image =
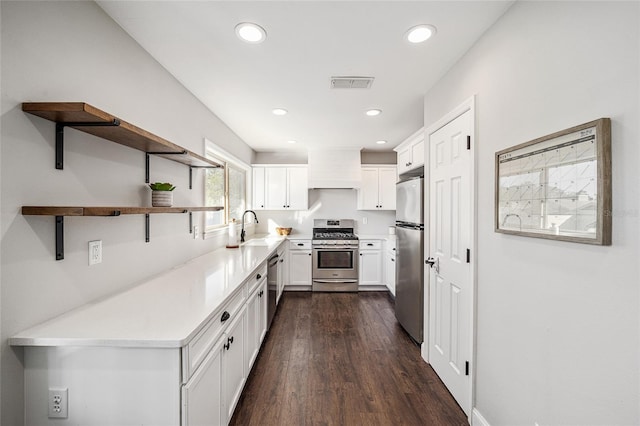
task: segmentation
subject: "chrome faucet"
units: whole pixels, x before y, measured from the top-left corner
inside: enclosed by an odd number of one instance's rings
[[[240,241],[241,243],[245,242],[245,232],[244,228],[245,222],[245,217],[246,213],[252,213],[254,217],[255,221],[255,223],[259,223],[257,217],[256,213],[252,210],[245,210],[242,215],[242,224],[240,237]]]

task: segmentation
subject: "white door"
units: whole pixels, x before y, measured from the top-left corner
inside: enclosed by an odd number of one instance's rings
[[[182,426],[191,426],[216,425],[224,422],[222,411],[221,380],[222,364],[221,364],[223,341],[220,341],[208,354],[205,359],[189,380],[182,388]]]
[[[269,210],[282,210],[286,208],[287,202],[287,169],[284,167],[265,167],[265,208]]]
[[[378,168],[362,168],[361,173],[362,181],[361,186],[358,190],[358,209],[363,210],[373,210],[377,209],[379,204],[378,193]]]
[[[294,286],[306,286],[310,289],[312,285],[311,279],[312,275],[312,254],[311,250],[290,250],[289,255],[290,265],[289,263],[290,272],[288,284]]]
[[[467,149],[467,137],[471,135],[473,121],[472,112],[470,109],[429,136],[429,257],[433,263],[430,269],[429,308],[429,362],[462,408],[469,416],[471,391],[470,365],[472,354],[472,271],[467,252],[472,243],[472,212],[473,200],[471,151]]]
[[[260,210],[265,208],[265,167],[253,167],[253,209]]]

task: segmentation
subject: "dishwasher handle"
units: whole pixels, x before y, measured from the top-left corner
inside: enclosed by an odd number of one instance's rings
[[[268,266],[271,267],[275,266],[278,263],[279,257],[278,255],[275,255],[269,259],[268,262]]]

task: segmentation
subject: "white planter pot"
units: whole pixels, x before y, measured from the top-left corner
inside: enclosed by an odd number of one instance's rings
[[[152,191],[152,207],[171,207],[173,203],[173,193],[170,191]]]

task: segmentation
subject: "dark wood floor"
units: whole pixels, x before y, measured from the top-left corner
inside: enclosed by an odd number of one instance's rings
[[[335,293],[287,292],[283,295],[270,331],[236,408],[231,425],[432,425],[468,425],[467,418],[432,369],[420,358],[420,351],[396,321],[392,302],[384,292]]]

